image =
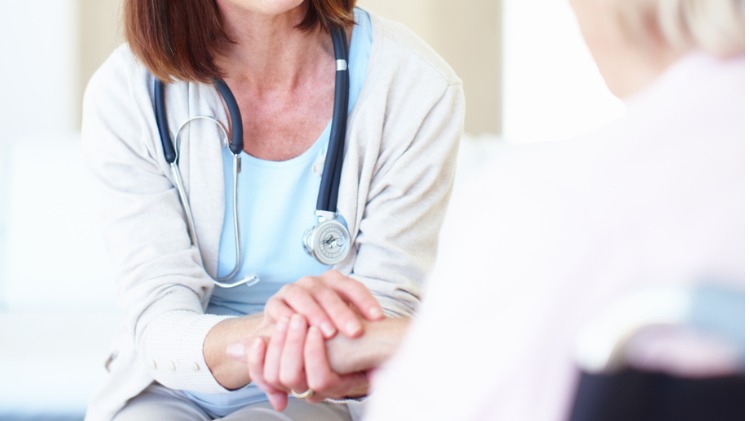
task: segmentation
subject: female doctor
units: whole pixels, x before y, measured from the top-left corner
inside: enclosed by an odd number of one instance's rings
[[[450,192],[464,108],[461,82],[443,60],[405,28],[354,7],[354,0],[219,0],[211,1],[125,0],[123,9],[126,44],[117,49],[91,79],[84,98],[83,125],[84,154],[102,185],[104,237],[117,274],[119,307],[124,311],[106,367],[109,375],[90,401],[86,420],[351,419],[357,405],[353,400],[316,402],[324,398],[356,398],[367,394],[367,376],[356,372],[323,389],[309,390],[303,376],[290,382],[273,378],[275,384],[299,399],[290,399],[284,414],[274,412],[245,365],[232,358],[227,349],[257,337],[270,338],[275,330],[316,328],[327,340],[336,337],[356,338],[385,317],[408,317],[416,310],[423,281],[434,260],[437,238]]]

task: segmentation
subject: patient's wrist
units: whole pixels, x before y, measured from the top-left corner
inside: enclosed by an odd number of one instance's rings
[[[338,335],[327,342],[329,361],[333,370],[340,374],[369,370],[379,366],[396,351],[409,324],[410,319],[404,318],[394,318],[371,322],[365,322],[364,334],[360,337],[353,339],[348,338],[342,335]]]

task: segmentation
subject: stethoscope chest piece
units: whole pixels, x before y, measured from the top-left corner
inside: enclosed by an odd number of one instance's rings
[[[350,249],[350,236],[348,230],[344,224],[330,212],[319,212],[320,218],[319,223],[306,231],[303,237],[303,244],[307,253],[314,257],[320,262],[327,265],[334,265],[340,263],[347,255]]]

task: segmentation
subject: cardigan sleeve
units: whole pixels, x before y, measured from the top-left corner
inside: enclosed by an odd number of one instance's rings
[[[104,240],[117,275],[118,304],[124,313],[124,324],[140,364],[144,364],[155,380],[170,388],[212,392],[224,390],[214,379],[204,361],[202,349],[207,331],[224,318],[203,313],[213,287],[211,279],[204,269],[197,247],[191,244],[184,214],[161,151],[154,140],[157,136],[150,93],[153,80],[143,67],[137,64],[127,47],[123,46],[115,52],[91,79],[84,97],[82,132],[83,151],[88,164],[100,183],[102,202],[101,209]]]
[[[381,160],[370,181],[365,207],[355,244],[358,253],[352,267],[352,276],[363,282],[373,293],[390,317],[400,317],[413,315],[419,303],[425,281],[435,262],[440,231],[451,192],[455,172],[456,156],[464,120],[464,99],[461,81],[456,79],[442,82],[443,91],[433,90],[430,94],[434,99],[427,104],[420,102],[420,107],[409,107],[413,102],[406,101],[394,107],[402,116],[385,116],[392,121],[401,120],[397,128],[384,135],[395,138],[381,145]],[[382,152],[389,149],[398,149],[396,153]],[[409,124],[402,124],[407,119]]]

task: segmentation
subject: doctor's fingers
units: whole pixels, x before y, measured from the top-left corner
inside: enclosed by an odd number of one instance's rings
[[[349,337],[357,337],[362,333],[363,327],[359,314],[370,320],[378,320],[384,317],[382,308],[372,294],[361,282],[343,275],[336,271],[329,271],[318,277],[304,277],[294,283],[287,284],[268,300],[265,310],[272,320],[278,320],[283,317],[291,318],[292,314],[298,313],[304,316],[311,326],[318,326],[326,338],[332,338],[339,330]]]
[[[364,327],[357,309],[349,302],[345,293],[341,290],[333,287],[323,279],[304,278],[298,283],[306,288],[316,301],[324,310],[329,318],[332,320],[336,330],[341,332],[348,337],[353,338],[362,334]],[[311,324],[321,327],[321,330],[326,338],[330,338],[334,336],[324,330],[323,327],[312,322]],[[375,305],[379,304],[372,298]],[[369,290],[365,292],[369,295]]]
[[[259,337],[250,345],[246,352],[247,360],[247,364],[251,381],[265,393],[274,409],[278,411],[282,411],[286,408],[288,401],[288,396],[285,391],[275,388],[268,384],[264,379],[263,373],[267,347],[265,340]]]
[[[337,330],[352,338],[359,336],[363,331],[363,326],[360,317],[370,320],[377,320],[384,317],[381,306],[367,287],[357,280],[344,276],[340,272],[331,270],[318,277],[304,277],[294,284],[307,290],[332,320]],[[314,320],[310,320],[311,324],[319,327],[326,338],[334,337],[335,332],[327,331],[328,326],[318,323]]]
[[[264,312],[273,320],[277,321],[283,318],[291,319],[294,314],[299,314],[305,317],[310,325],[318,326],[329,338],[335,336],[337,330],[327,312],[317,300],[311,290],[297,282],[285,285],[273,296],[267,301]]]
[[[355,279],[346,276],[335,270],[329,270],[319,277],[320,279],[334,290],[346,301],[354,306],[365,319],[372,321],[379,320],[384,317],[383,309],[370,290],[361,282]]]
[[[321,332],[312,326],[308,331],[304,351],[306,377],[309,388],[315,391],[314,395],[307,400],[314,402],[319,402],[327,398],[339,399],[346,396],[358,396],[365,395],[369,387],[368,375],[362,372],[340,375],[333,371],[328,360],[326,344]]]

